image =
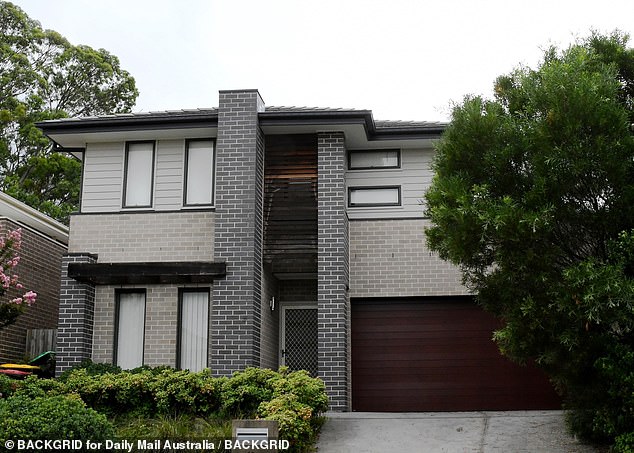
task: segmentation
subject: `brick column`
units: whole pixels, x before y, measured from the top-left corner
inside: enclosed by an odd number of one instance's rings
[[[81,283],[69,277],[67,272],[69,263],[93,263],[97,261],[97,256],[92,254],[67,254],[62,257],[61,284],[60,292],[56,360],[56,375],[58,376],[64,371],[92,357],[92,351],[94,319],[95,286],[90,284]]]
[[[324,380],[330,400],[331,410],[349,410],[349,360],[350,354],[349,330],[350,308],[348,292],[349,266],[348,221],[345,206],[344,178],[346,154],[343,132],[325,132],[318,134],[318,299],[318,355],[319,375]]]
[[[257,90],[221,91],[219,98],[218,131],[216,147],[216,199],[214,248],[215,258],[226,262],[227,277],[215,281],[213,286],[210,366],[215,376],[230,375],[233,371],[260,364],[260,310],[262,251],[262,213],[264,138],[259,126],[258,113],[265,107]]]

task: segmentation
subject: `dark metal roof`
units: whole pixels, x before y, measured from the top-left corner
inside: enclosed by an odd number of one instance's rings
[[[387,136],[440,135],[448,124],[440,122],[394,121],[375,121],[371,110],[362,110],[337,108],[268,106],[260,114],[261,124],[266,125],[286,124],[290,125],[309,124],[362,124],[369,136]],[[40,122],[35,124],[46,133],[65,133],[116,130],[136,130],[144,128],[150,129],[168,126],[175,127],[190,127],[213,126],[217,124],[218,116],[218,108],[193,109],[129,113],[109,115],[58,119]]]

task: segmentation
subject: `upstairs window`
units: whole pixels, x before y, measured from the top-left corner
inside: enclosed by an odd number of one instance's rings
[[[207,205],[213,205],[214,165],[214,144],[213,140],[187,140],[186,145],[185,164],[186,168],[185,177],[185,188],[184,203],[186,206]]]
[[[362,151],[349,151],[349,164],[348,166],[350,170],[386,169],[391,169],[400,168],[400,150],[364,150]]]
[[[350,187],[348,190],[348,207],[363,207],[386,206],[401,206],[401,197],[400,186],[380,186],[378,187]]]
[[[126,146],[123,207],[128,207],[143,208],[152,206],[152,195],[154,171],[154,142],[127,142]]]

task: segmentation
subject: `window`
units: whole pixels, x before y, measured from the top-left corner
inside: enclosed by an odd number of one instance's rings
[[[154,142],[127,142],[126,147],[123,207],[151,207],[152,203],[152,191],[154,171]]]
[[[350,151],[348,156],[349,158],[349,170],[372,169],[381,169],[400,168],[400,150],[368,150],[366,151]]]
[[[127,291],[117,293],[116,334],[116,346],[115,363],[123,369],[131,369],[143,365],[144,336],[145,326],[145,308],[146,296],[145,291]]]
[[[186,167],[185,178],[185,194],[184,205],[213,205],[214,165],[214,142],[211,140],[187,140],[186,147],[185,163]]]
[[[383,186],[381,187],[350,187],[348,190],[348,204],[350,207],[373,206],[400,206],[401,202],[400,186]]]
[[[179,313],[179,368],[194,371],[199,371],[207,367],[208,363],[208,328],[209,306],[209,291],[191,290],[181,290]]]

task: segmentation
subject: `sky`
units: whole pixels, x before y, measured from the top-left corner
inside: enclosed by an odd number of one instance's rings
[[[14,0],[30,17],[39,21],[44,28],[58,31],[72,43],[105,49],[120,58],[121,66],[134,77],[140,94],[133,112],[217,107],[219,90],[257,88],[266,105],[351,108],[372,110],[376,120],[447,121],[450,117],[451,105],[460,102],[468,94],[491,96],[495,78],[521,65],[535,67],[540,61],[544,49],[554,45],[564,48],[590,33],[591,29],[607,33],[619,29],[634,36],[634,0],[554,0],[417,0],[318,0]]]

